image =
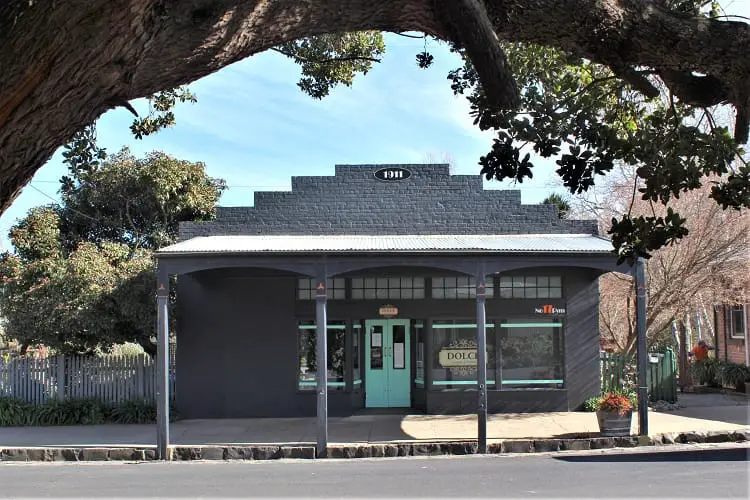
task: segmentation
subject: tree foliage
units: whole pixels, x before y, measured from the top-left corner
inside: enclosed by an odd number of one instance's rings
[[[66,152],[71,167],[71,175],[63,177],[61,191],[62,203],[64,208],[62,222],[66,249],[73,249],[80,241],[122,243],[134,250],[138,248],[155,249],[172,242],[177,235],[179,222],[187,220],[205,220],[213,216],[217,196],[225,187],[224,182],[206,176],[203,164],[180,160],[159,152],[154,152],[141,159],[134,157],[127,148],[103,160],[85,163],[72,153],[79,150],[75,143]]]
[[[15,252],[4,254],[0,260],[0,307],[3,311],[6,334],[26,345],[41,343],[66,352],[90,352],[124,342],[140,343],[148,352],[153,352],[152,336],[156,319],[155,311],[153,249],[176,240],[179,221],[210,218],[223,188],[223,182],[206,177],[203,164],[183,161],[155,152],[139,160],[126,149],[114,155],[91,154],[87,148],[72,144],[66,153],[71,173],[61,181],[62,205],[35,208],[9,232]]]
[[[379,56],[385,54],[385,45],[382,33],[375,31],[365,31],[335,35],[323,35],[305,38],[284,44],[274,49],[290,58],[300,65],[302,75],[297,86],[305,93],[317,99],[327,96],[334,87],[340,84],[350,87],[357,73],[365,74],[370,70],[374,62],[380,62]]]
[[[562,219],[566,218],[570,212],[571,208],[570,204],[567,199],[563,196],[556,193],[552,193],[545,198],[541,203],[546,204],[556,205],[558,212],[558,217]]]
[[[650,97],[616,75],[610,68],[542,46],[515,43],[505,45],[505,50],[520,89],[521,106],[514,110],[497,109],[488,102],[470,60],[449,75],[455,93],[467,95],[476,124],[483,130],[494,130],[496,134],[491,150],[480,159],[481,173],[488,179],[522,181],[533,176],[532,152],[543,158],[555,158],[562,184],[573,194],[585,192],[618,164],[635,166],[637,189],[641,199],[666,205],[688,191],[699,188],[712,176],[710,197],[723,206],[735,208],[750,207],[750,168],[745,164],[733,170],[732,162],[741,157],[743,151],[735,141],[727,127],[717,125],[710,110],[680,102],[653,76],[653,83],[663,91]],[[613,220],[609,231],[621,261],[640,255],[649,257],[654,250],[672,244],[687,234],[686,220],[677,212],[669,209],[661,216],[625,213]]]
[[[688,191],[699,188],[707,177],[713,178],[710,197],[724,208],[750,207],[750,167],[744,163],[732,169],[732,159],[743,156],[738,142],[746,141],[750,103],[747,97],[746,60],[735,57],[730,64],[714,63],[722,57],[700,57],[693,61],[683,48],[702,33],[734,33],[742,45],[747,34],[745,23],[725,20],[718,2],[702,0],[660,0],[656,2],[577,2],[588,14],[569,19],[571,32],[561,35],[558,26],[532,31],[519,24],[519,11],[541,27],[548,20],[538,9],[563,18],[569,14],[553,2],[537,2],[522,9],[491,0],[455,0],[413,10],[403,6],[410,20],[419,10],[429,33],[452,44],[453,50],[462,56],[465,64],[448,74],[453,90],[468,97],[476,123],[482,130],[494,130],[497,136],[488,152],[479,159],[482,174],[489,179],[522,181],[533,176],[535,156],[555,159],[563,184],[575,195],[586,191],[618,164],[633,165],[638,173],[637,193],[645,200],[666,205]],[[271,48],[300,64],[302,75],[298,87],[316,99],[324,97],[338,84],[350,85],[357,73],[366,73],[385,51],[380,25],[348,31],[339,26],[333,30],[309,31],[320,34],[283,42]],[[687,234],[686,221],[677,210],[658,215],[623,215],[611,224],[612,240],[620,261],[651,255],[656,249],[673,244]],[[151,95],[149,116],[137,119],[131,128],[137,138],[174,123],[173,105],[196,99],[187,89],[180,87]],[[736,110],[735,130],[716,125],[711,105],[730,102]],[[651,32],[674,38],[675,47],[667,51],[656,41],[642,38]],[[428,67],[434,59],[426,48],[416,56],[419,67]],[[723,39],[714,39],[724,57],[733,52]],[[230,52],[249,42],[239,30]],[[201,10],[198,20],[220,14],[211,10]],[[214,64],[224,65],[229,55],[225,50]],[[628,35],[640,37],[638,44],[622,41]],[[704,54],[707,49],[705,41],[692,52]],[[349,13],[336,10],[336,19],[346,19]],[[281,9],[284,0],[274,2]]]

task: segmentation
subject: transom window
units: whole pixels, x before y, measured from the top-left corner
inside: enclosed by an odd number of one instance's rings
[[[562,285],[560,276],[500,276],[499,281],[499,294],[500,298],[562,298]]]
[[[476,298],[476,283],[475,278],[467,276],[456,276],[452,277],[438,277],[432,278],[432,298],[437,299],[463,299]],[[488,299],[494,297],[494,288],[492,279],[487,279],[485,285],[485,295]]]
[[[327,292],[326,294],[328,299],[346,299],[345,278],[330,278],[326,280],[327,286]],[[297,299],[304,300],[314,299],[316,294],[315,292],[316,280],[308,278],[299,278],[297,284]]]
[[[351,295],[352,299],[421,299],[425,298],[425,279],[421,277],[360,277],[351,279]]]

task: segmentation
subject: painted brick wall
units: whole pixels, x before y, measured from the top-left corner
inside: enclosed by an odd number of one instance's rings
[[[569,233],[597,234],[596,221],[582,220],[559,220],[556,207],[549,205],[521,205],[520,190],[484,190],[480,175],[450,175],[448,165],[440,164],[404,165],[337,165],[334,176],[292,177],[292,192],[256,192],[253,207],[220,207],[217,212],[217,219],[209,222],[187,222],[180,225],[181,240],[199,236],[246,234],[500,234]],[[402,167],[412,172],[410,179],[394,182],[383,182],[374,178],[374,171],[386,167]]]

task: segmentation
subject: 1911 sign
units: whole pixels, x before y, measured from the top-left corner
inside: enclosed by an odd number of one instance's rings
[[[375,178],[382,181],[401,181],[407,179],[411,176],[411,171],[407,169],[399,167],[391,167],[387,168],[383,168],[376,171],[374,173]]]

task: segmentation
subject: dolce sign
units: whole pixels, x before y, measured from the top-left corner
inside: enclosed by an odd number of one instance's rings
[[[453,349],[449,348],[447,349],[442,349],[439,353],[439,362],[441,366],[445,368],[464,367],[471,366],[475,367],[477,362],[477,349]]]
[[[387,168],[383,168],[376,171],[374,173],[375,178],[382,181],[399,181],[407,179],[411,176],[411,171],[404,168],[398,167],[391,167]]]
[[[566,313],[566,308],[561,308],[555,307],[552,305],[544,305],[539,307],[535,307],[534,311],[536,314],[555,315],[562,315]]]

